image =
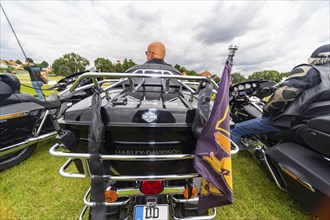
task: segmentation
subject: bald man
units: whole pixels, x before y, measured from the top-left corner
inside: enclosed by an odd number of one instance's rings
[[[169,64],[168,64],[164,61],[166,53],[166,49],[163,43],[159,42],[153,42],[148,45],[147,51],[145,51],[147,58],[147,62],[145,63],[153,63],[158,64],[171,65]]]
[[[166,53],[166,49],[163,43],[159,42],[153,42],[149,44],[145,53],[147,57],[147,62],[141,65],[137,65],[132,67],[125,71],[126,72],[133,72],[139,69],[155,69],[168,70],[177,75],[181,75],[180,71],[179,71],[169,64],[164,61]]]

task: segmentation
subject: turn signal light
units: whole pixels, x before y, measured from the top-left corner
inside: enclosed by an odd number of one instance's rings
[[[149,195],[153,195],[158,194],[162,192],[164,188],[163,182],[159,180],[155,180],[157,181],[142,181],[140,188],[140,191],[144,194]]]
[[[188,186],[186,186],[183,192],[183,195],[185,199],[191,199],[196,197],[198,193],[198,188],[197,190],[196,186],[192,185]]]
[[[116,190],[112,187],[108,187],[106,191],[104,192],[105,200],[105,201],[109,203],[114,202],[116,202],[118,199],[118,194]]]

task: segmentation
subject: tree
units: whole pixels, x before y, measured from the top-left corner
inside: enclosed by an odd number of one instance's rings
[[[114,68],[114,67],[112,63],[109,59],[101,58],[97,58],[94,62],[95,67],[98,71],[103,72],[113,72]]]
[[[120,60],[117,60],[116,65],[114,67],[114,72],[120,72],[118,73],[123,72],[122,68],[122,64]]]
[[[288,77],[290,74],[290,72],[283,72],[285,73],[280,73],[280,74],[282,78],[281,79],[285,78],[283,77]]]
[[[265,71],[255,72],[252,75],[248,76],[248,80],[254,80],[261,79],[268,80],[272,80],[276,82],[279,82],[282,78],[283,77],[278,71],[272,70],[263,70]]]
[[[174,68],[180,71],[181,73],[186,72],[188,76],[188,74],[187,72],[189,71],[184,67],[181,67],[179,64],[175,64]]]
[[[125,58],[122,64],[121,68],[124,73],[127,69],[128,69],[136,65],[137,64],[130,59],[128,60]]]
[[[86,67],[90,64],[88,60],[85,58],[84,58],[77,54],[73,53],[68,53],[70,54],[66,54],[62,57],[58,59],[53,62],[52,67],[54,71],[55,74],[58,75],[66,76],[73,73],[79,72],[86,71]]]
[[[242,74],[237,72],[238,73],[232,73],[231,76],[231,83],[234,84],[246,81],[246,79]]]
[[[46,61],[43,61],[38,65],[43,68],[47,68],[49,65],[50,64]]]

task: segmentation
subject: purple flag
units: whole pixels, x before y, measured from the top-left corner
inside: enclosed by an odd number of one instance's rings
[[[214,104],[211,113],[210,117],[198,140],[195,152],[194,165],[195,169],[203,178],[199,198],[198,208],[200,211],[214,207],[230,204],[233,202],[232,193],[232,175],[230,147],[229,107],[229,98],[230,76],[232,65],[230,61],[227,61],[223,71],[221,79]]]

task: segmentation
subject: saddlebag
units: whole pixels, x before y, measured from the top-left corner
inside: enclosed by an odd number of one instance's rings
[[[290,192],[307,207],[310,208],[315,209],[325,198],[330,197],[330,177],[329,173],[330,161],[326,159],[320,154],[312,150],[303,147],[294,143],[288,142],[286,143],[282,143],[268,149],[266,152],[280,172],[286,184],[286,189]]]

